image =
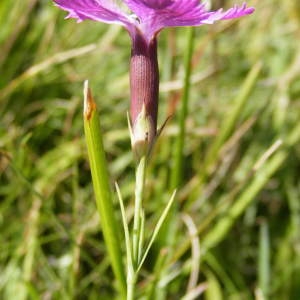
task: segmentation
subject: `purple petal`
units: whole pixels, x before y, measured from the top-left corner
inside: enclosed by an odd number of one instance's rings
[[[218,20],[225,20],[229,19],[238,18],[245,15],[251,14],[256,10],[252,7],[247,7],[246,3],[245,3],[240,7],[236,5],[233,7],[224,12],[223,11],[222,9],[221,9],[217,11],[209,12],[210,15],[203,19],[200,24],[195,24],[193,25],[210,24]]]
[[[88,19],[101,22],[108,23],[113,23],[122,25],[129,29],[131,28],[132,24],[126,14],[122,12],[118,6],[111,0],[54,0],[57,6],[64,10],[69,12],[67,18],[75,18],[79,22]]]
[[[250,14],[254,11],[254,8],[247,7],[245,3],[240,7],[239,6],[235,6],[224,12],[222,9],[215,11],[207,11],[205,4],[200,2],[197,0],[123,0],[132,11],[137,15],[140,20],[140,29],[148,40],[152,39],[159,31],[165,27],[188,26],[197,26],[205,24],[211,24],[216,21],[235,18]]]

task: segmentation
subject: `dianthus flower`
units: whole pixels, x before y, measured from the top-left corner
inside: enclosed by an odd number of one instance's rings
[[[112,23],[122,25],[128,31],[132,41],[132,48],[130,66],[130,86],[131,94],[130,115],[132,132],[131,136],[133,148],[138,152],[150,151],[157,132],[158,95],[159,87],[159,75],[157,57],[157,43],[156,38],[158,34],[162,29],[167,27],[188,26],[199,26],[205,24],[211,24],[218,20],[223,20],[237,18],[252,13],[255,8],[247,7],[245,3],[241,6],[235,6],[225,11],[222,8],[215,11],[208,11],[204,1],[194,0],[124,0],[119,5],[113,0],[53,0],[58,7],[69,12],[67,18],[75,18],[79,22],[87,19],[107,23]],[[132,14],[127,13],[122,9],[125,4]]]

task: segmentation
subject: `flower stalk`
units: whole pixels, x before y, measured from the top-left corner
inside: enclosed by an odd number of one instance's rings
[[[121,210],[124,233],[126,248],[127,272],[127,300],[133,300],[136,293],[136,283],[138,279],[138,276],[143,264],[145,261],[152,245],[157,238],[160,231],[175,200],[176,191],[175,190],[161,215],[153,231],[149,241],[144,248],[144,242],[145,220],[143,206],[143,200],[145,184],[147,164],[147,156],[143,156],[137,165],[136,172],[135,201],[134,219],[133,224],[132,234],[130,237],[129,226],[126,217],[124,205],[120,190],[116,183],[116,188]]]
[[[146,161],[147,159],[144,155],[140,160],[137,166],[136,173],[136,181],[135,196],[134,215],[133,230],[132,234],[133,238],[132,244],[133,254],[133,263],[136,268],[139,263],[139,260],[141,256],[141,252],[143,241],[143,236],[144,228],[142,228],[143,224],[143,208],[142,203],[144,192],[145,180],[146,166],[147,162]]]

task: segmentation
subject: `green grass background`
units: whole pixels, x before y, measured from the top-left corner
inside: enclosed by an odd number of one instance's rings
[[[159,240],[150,254],[139,280],[138,299],[300,299],[300,185],[299,178],[300,156],[300,4],[296,1],[265,0],[247,2],[256,7],[256,12],[250,16],[196,29],[194,52],[192,60],[192,82],[189,94],[189,111],[186,123],[182,184],[177,196],[178,210],[176,214],[177,232],[169,247],[159,253]],[[78,24],[73,20],[64,20],[64,13],[45,0],[1,0],[0,5],[0,299],[117,299],[114,280],[103,241],[94,199],[83,133],[82,106],[83,81],[88,78],[98,105],[112,183],[118,181],[126,204],[129,220],[133,213],[134,167],[127,127],[126,113],[129,107],[128,69],[130,52],[130,39],[122,28],[88,21]],[[172,116],[154,150],[147,178],[147,196],[145,200],[147,238],[171,194],[170,181],[174,163],[173,150],[178,127],[178,115],[182,93],[187,28],[164,30],[159,37],[159,57],[161,81],[159,123]],[[194,298],[189,291],[197,286],[199,291]],[[188,233],[197,227],[198,238]],[[115,199],[117,215],[120,220],[119,208]],[[196,278],[193,286],[189,285],[191,277]],[[225,7],[234,3],[226,0]]]

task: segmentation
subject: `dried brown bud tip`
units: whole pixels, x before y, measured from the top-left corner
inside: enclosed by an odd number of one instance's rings
[[[84,117],[88,120],[90,120],[91,117],[93,112],[96,110],[96,104],[94,100],[90,89],[88,85],[88,81],[87,79],[84,83],[84,92],[83,90],[84,96]]]

